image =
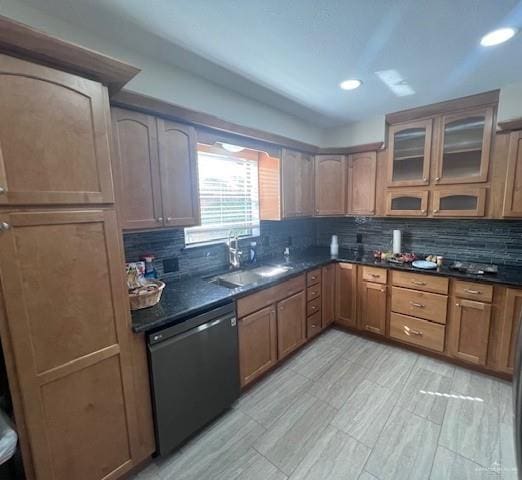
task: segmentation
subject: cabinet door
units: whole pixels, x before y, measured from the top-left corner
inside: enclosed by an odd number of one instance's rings
[[[487,182],[491,148],[491,142],[493,126],[493,107],[489,108],[476,109],[465,112],[443,116],[441,122],[441,143],[437,163],[437,175],[435,179],[436,184],[451,184]]]
[[[367,152],[348,156],[348,176],[347,199],[347,213],[355,215],[375,215],[377,158],[376,152]]]
[[[331,324],[335,319],[335,280],[336,264],[329,264],[329,265],[322,267],[322,327],[324,328]]]
[[[394,125],[389,128],[389,152],[387,173],[388,179],[388,186],[406,186],[429,185],[429,176],[431,156],[432,128],[432,119],[411,122],[406,124]]]
[[[116,215],[113,211],[91,210],[87,211],[61,211],[0,213],[0,221],[9,225],[9,229],[0,233],[0,274],[5,313],[0,322],[2,342],[13,353],[36,478],[44,480],[88,480],[118,477],[130,468],[142,449],[137,443],[137,417],[133,389],[128,297],[125,287]]]
[[[401,190],[386,191],[386,216],[427,216],[428,200],[429,191],[417,191],[406,191],[401,189]]]
[[[276,315],[275,306],[272,305],[240,319],[238,323],[239,341],[240,381],[242,387],[246,385],[262,374],[274,365],[277,361],[277,348]]]
[[[485,213],[485,208],[487,188],[467,188],[459,187],[446,190],[437,190],[432,192],[433,205],[432,212],[434,216],[444,216],[448,217],[452,216],[463,217],[469,216],[478,217],[483,217]]]
[[[315,214],[318,216],[339,215],[343,215],[345,211],[346,181],[346,158],[341,155],[321,155],[315,157]]]
[[[281,181],[282,185],[282,209],[283,217],[286,218],[296,217],[298,213],[297,196],[297,183],[301,180],[298,178],[299,172],[298,168],[299,166],[300,156],[299,152],[291,151],[293,150],[283,149],[281,163],[281,173],[282,177]]]
[[[280,360],[303,344],[306,339],[306,316],[305,293],[300,292],[290,297],[277,303],[277,332],[278,354]]]
[[[114,202],[109,150],[109,107],[107,91],[101,84],[49,68],[0,54],[0,103],[1,107],[0,126],[0,205],[85,204]]]
[[[360,317],[359,319],[360,329],[383,335],[385,334],[387,297],[386,291],[387,287],[381,284],[377,284],[366,282],[361,282],[360,287]]]
[[[491,317],[491,305],[486,303],[456,298],[452,307],[450,322],[450,329],[448,345],[449,352],[452,356],[471,363],[482,365],[486,364]]]
[[[301,160],[299,164],[299,168],[300,174],[295,180],[298,185],[297,212],[299,216],[313,216],[314,212],[314,156],[306,154],[301,154]]]
[[[199,224],[200,220],[197,163],[197,153],[196,132],[193,127],[168,121],[161,119],[157,119],[159,146],[160,171],[164,226],[190,226]]]
[[[161,227],[163,223],[163,216],[161,204],[161,196],[156,119],[151,116],[136,112],[115,108],[111,108],[114,149],[114,166],[115,182],[120,225],[124,229],[135,229]]]
[[[522,217],[522,131],[517,131],[510,134],[508,158],[508,163],[505,186],[503,213],[503,217]]]
[[[345,263],[336,263],[335,292],[335,321],[342,325],[355,328],[357,326],[356,315],[357,270],[356,265]]]
[[[516,338],[519,326],[520,318],[522,314],[522,290],[507,288],[504,311],[504,316],[502,320],[499,359],[499,367],[503,370],[509,373],[513,373],[514,358],[516,346]]]

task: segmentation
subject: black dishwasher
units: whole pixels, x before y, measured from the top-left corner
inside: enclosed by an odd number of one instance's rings
[[[170,452],[232,405],[239,395],[238,333],[233,303],[229,303],[148,335],[149,365],[150,365],[157,448],[159,454],[164,455]]]

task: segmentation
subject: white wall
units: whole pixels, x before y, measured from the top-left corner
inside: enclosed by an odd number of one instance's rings
[[[327,129],[323,131],[323,133],[320,145],[324,147],[339,147],[359,145],[377,142],[384,142],[385,138],[385,115],[379,115],[365,120],[340,127]]]
[[[500,92],[497,118],[498,122],[508,121],[522,117],[522,83],[517,83],[515,84],[511,84],[501,88]]]

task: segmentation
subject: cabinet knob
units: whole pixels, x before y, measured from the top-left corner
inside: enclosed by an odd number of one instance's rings
[[[168,217],[166,218],[167,222],[170,222],[174,219],[172,217]]]
[[[9,224],[5,222],[1,222],[0,225],[0,232],[8,231],[7,230],[11,227],[10,226]]]
[[[458,303],[454,304],[458,307],[460,307],[460,303]]]
[[[425,176],[423,179],[424,182],[427,182],[428,180]]]
[[[4,187],[0,186],[0,194],[2,194],[6,192],[6,189]]]
[[[318,325],[314,324],[310,325],[313,327],[311,328],[317,328]]]
[[[440,181],[440,177],[436,177],[435,180],[436,181]]]
[[[433,211],[434,213],[438,213],[439,211],[439,209],[434,209]]]
[[[284,306],[280,306],[279,309],[280,311],[284,310]]]
[[[426,209],[422,209],[421,211],[422,213],[426,213]]]
[[[164,222],[163,221],[163,217],[159,217],[156,219],[158,223]]]
[[[319,213],[319,209],[316,209],[316,213]]]
[[[385,292],[385,290],[384,289],[380,289],[380,292]]]

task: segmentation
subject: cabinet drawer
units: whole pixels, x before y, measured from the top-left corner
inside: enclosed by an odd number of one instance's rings
[[[307,286],[310,286],[321,282],[321,269],[319,268],[306,273],[306,280]]]
[[[440,352],[444,351],[445,326],[401,314],[391,313],[390,320],[390,337],[422,347]]]
[[[318,284],[307,288],[307,301],[310,301],[320,296],[321,292],[321,286]]]
[[[493,292],[493,286],[480,283],[467,282],[461,281],[454,281],[454,295],[458,297],[463,298],[480,301],[488,302],[492,302]]]
[[[322,302],[321,301],[321,297],[317,297],[307,303],[307,316],[310,316],[319,312],[321,312],[321,306]]]
[[[314,336],[320,332],[322,327],[321,322],[322,321],[321,316],[321,312],[317,312],[317,313],[307,318],[307,338],[310,338]]]
[[[241,318],[266,306],[293,295],[298,292],[304,290],[305,286],[305,275],[301,275],[284,282],[239,299],[237,302],[237,314],[239,318]]]
[[[434,321],[445,325],[446,321],[448,296],[396,287],[392,287],[392,311],[395,312]]]
[[[363,266],[362,271],[362,276],[364,281],[375,283],[386,284],[387,282],[387,270],[382,268]]]
[[[392,282],[394,286],[402,287],[430,292],[434,293],[447,294],[449,282],[448,278],[444,277],[439,277],[431,275],[426,275],[408,272],[392,271]]]

